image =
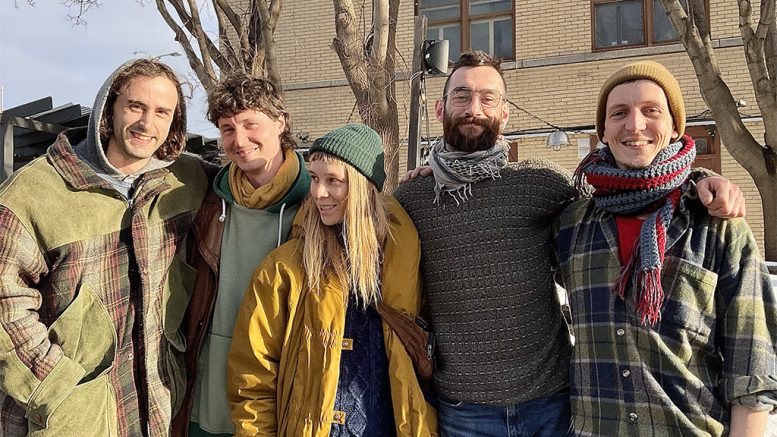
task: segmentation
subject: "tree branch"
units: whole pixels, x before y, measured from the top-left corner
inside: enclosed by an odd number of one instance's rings
[[[267,0],[257,0],[255,6],[259,11],[259,15],[264,51],[264,66],[268,79],[275,84],[278,89],[282,91],[282,82],[275,50],[275,43],[273,31],[273,27],[271,23],[271,16]]]
[[[752,7],[749,0],[740,0],[739,16],[740,32],[742,36],[746,62],[750,75],[757,104],[761,113],[766,130],[765,135],[765,142],[767,146],[777,147],[777,128],[771,128],[777,125],[777,105],[776,92],[769,78],[764,49],[771,18],[774,14],[775,5],[773,1],[762,2],[761,19],[755,30],[752,21]]]
[[[183,29],[173,18],[170,14],[165,4],[164,0],[156,0],[156,4],[157,8],[165,22],[175,34],[175,39],[180,44],[186,55],[190,66],[195,73],[205,89],[209,91],[214,88],[217,78],[209,72],[198,57],[188,40],[188,36]]]
[[[219,42],[222,48],[221,51],[226,61],[229,65],[229,72],[239,68],[240,62],[237,54],[231,41],[228,37],[226,19],[224,10],[219,5],[217,0],[212,0],[212,3],[215,13],[217,19],[219,36]]]

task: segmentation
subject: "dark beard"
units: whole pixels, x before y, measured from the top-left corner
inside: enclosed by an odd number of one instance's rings
[[[444,133],[443,138],[449,146],[458,151],[469,153],[488,150],[495,145],[499,133],[500,121],[495,118],[491,119],[487,118],[477,118],[471,117],[455,119],[450,114],[445,113],[443,120]],[[470,137],[461,133],[459,126],[464,123],[473,123],[483,127],[484,129],[483,133],[475,137]]]

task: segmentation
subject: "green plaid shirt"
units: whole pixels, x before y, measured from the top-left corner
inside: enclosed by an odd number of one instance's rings
[[[625,299],[618,298],[613,289],[620,272],[616,224],[613,215],[595,208],[593,201],[586,199],[571,204],[558,219],[554,232],[559,267],[558,278],[569,292],[576,344],[570,372],[571,398],[575,435],[719,436],[728,434],[732,401],[763,409],[771,407],[756,400],[756,393],[774,397],[777,386],[777,306],[766,269],[747,224],[741,219],[725,220],[709,216],[703,206],[685,192],[683,204],[677,209],[667,232],[667,247],[661,277],[665,297],[660,320],[654,327],[643,326],[635,309],[635,291],[633,284],[627,289]]]

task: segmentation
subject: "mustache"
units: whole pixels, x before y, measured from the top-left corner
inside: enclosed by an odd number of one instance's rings
[[[468,123],[471,124],[475,124],[487,128],[491,127],[491,123],[489,119],[485,118],[471,117],[460,117],[453,120],[455,126]]]

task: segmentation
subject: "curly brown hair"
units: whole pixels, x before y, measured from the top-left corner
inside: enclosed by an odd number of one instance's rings
[[[179,157],[186,145],[186,112],[181,85],[176,75],[170,67],[154,59],[139,59],[127,65],[115,78],[112,83],[104,106],[99,128],[100,139],[103,147],[107,146],[110,139],[114,134],[113,122],[114,112],[113,106],[117,98],[133,78],[140,77],[146,77],[153,78],[161,76],[169,79],[175,85],[178,99],[178,103],[175,108],[167,140],[155,151],[155,157],[161,160],[173,161]]]
[[[230,74],[220,82],[216,89],[209,93],[207,118],[218,128],[219,118],[228,118],[249,109],[260,111],[272,119],[277,121],[282,115],[285,119],[285,128],[280,137],[281,147],[294,150],[296,143],[291,128],[291,119],[286,109],[282,94],[273,83],[264,78],[255,77],[243,72]]]
[[[443,89],[443,99],[448,91],[449,82],[454,73],[459,69],[465,67],[470,67],[487,66],[492,68],[498,72],[502,80],[505,90],[507,90],[503,72],[501,65],[502,61],[500,58],[495,58],[487,53],[482,51],[469,51],[461,54],[458,60],[454,63]]]

